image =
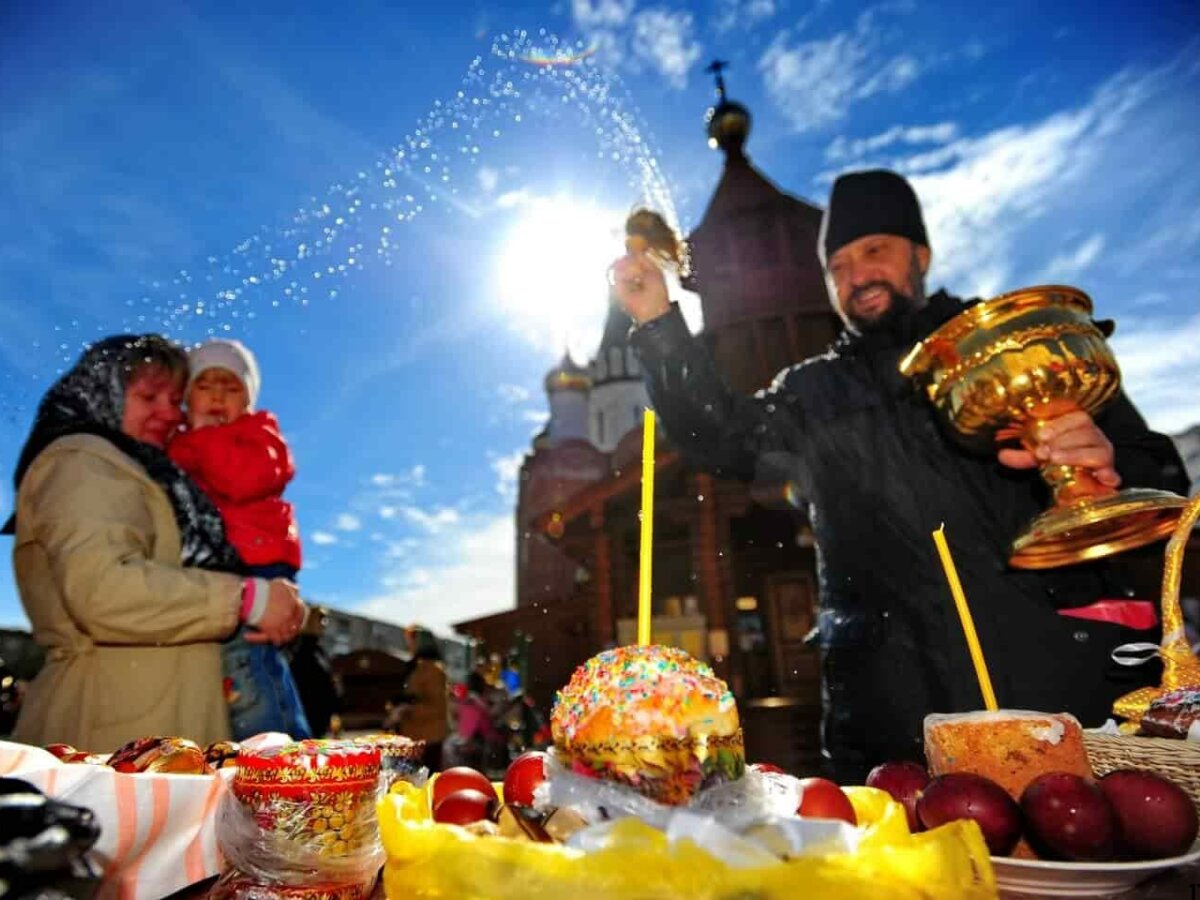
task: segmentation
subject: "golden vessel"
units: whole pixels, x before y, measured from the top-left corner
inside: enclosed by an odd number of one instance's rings
[[[1044,422],[1080,408],[1094,415],[1120,388],[1120,370],[1102,331],[1092,319],[1092,302],[1084,292],[1065,286],[1036,286],[1006,294],[968,308],[915,346],[900,363],[901,373],[916,380],[958,441],[975,452],[995,454],[997,441],[1015,439],[1032,451],[1038,427]],[[1134,488],[1118,491],[1097,481],[1088,470],[1075,466],[1044,463],[1039,469],[1054,496],[1051,508],[1033,520],[1014,541],[1010,564],[1018,568],[1043,569],[1096,559],[1169,536],[1187,500],[1165,491]]]

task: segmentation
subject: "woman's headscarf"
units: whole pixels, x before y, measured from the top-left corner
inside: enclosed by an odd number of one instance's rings
[[[38,455],[55,440],[73,434],[91,434],[104,438],[141,465],[151,479],[164,488],[172,506],[181,537],[181,565],[241,573],[245,567],[236,551],[226,539],[223,523],[215,506],[184,472],[174,465],[163,450],[129,436],[122,429],[125,393],[132,377],[145,367],[157,365],[171,371],[186,365],[186,358],[178,347],[157,334],[112,336],[93,343],[71,370],[61,377],[49,390],[40,403],[31,432],[20,454],[14,477],[14,489],[18,489],[23,476]],[[11,534],[15,527],[15,516],[6,525],[4,531]]]

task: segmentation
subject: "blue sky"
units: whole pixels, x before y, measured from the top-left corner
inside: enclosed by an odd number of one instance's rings
[[[546,412],[540,379],[569,344],[581,359],[597,342],[605,310],[604,266],[617,246],[621,215],[649,200],[687,229],[697,222],[720,171],[720,157],[704,145],[702,116],[713,90],[703,68],[715,55],[730,61],[728,88],[756,117],[748,153],[781,187],[821,203],[837,171],[886,164],[910,174],[924,203],[935,259],[930,283],[969,296],[1054,280],[1079,285],[1120,325],[1115,341],[1130,392],[1157,428],[1176,432],[1200,420],[1200,8],[1194,3],[799,3],[782,0],[478,2],[414,10],[396,4],[120,3],[3,3],[0,17],[0,471],[10,473],[39,396],[89,339],[122,330],[163,330],[186,342],[216,334],[240,337],[258,353],[263,373],[262,406],[278,414],[299,463],[291,490],[306,543],[302,588],[312,599],[402,622],[448,623],[512,604],[514,474]],[[0,568],[0,624],[25,624],[7,565]],[[12,510],[12,486],[4,476],[0,515]],[[536,59],[582,57],[577,63],[547,67]]]

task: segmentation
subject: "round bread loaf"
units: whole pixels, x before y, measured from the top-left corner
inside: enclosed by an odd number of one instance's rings
[[[676,648],[653,645],[624,647],[602,652],[577,668],[567,686],[558,693],[550,719],[556,753],[578,773],[625,783],[652,799],[672,805],[687,804],[697,789],[741,777],[745,769],[744,750],[736,703],[726,684],[705,664]]]

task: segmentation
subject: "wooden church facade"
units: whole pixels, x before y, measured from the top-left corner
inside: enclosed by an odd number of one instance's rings
[[[815,623],[816,567],[811,528],[804,511],[791,503],[786,484],[747,484],[719,479],[689,466],[661,433],[656,468],[653,629],[656,640],[673,643],[709,661],[735,692],[743,720],[749,760],[772,761],[802,775],[819,768],[820,675],[817,649],[805,640]],[[635,358],[623,339],[630,320],[611,306],[604,342],[586,371],[566,359],[546,377],[552,422],[523,462],[517,511],[517,607],[512,611],[459,624],[457,629],[504,653],[516,635],[530,646],[527,688],[547,708],[576,665],[605,647],[632,641],[637,602],[641,427],[630,418],[616,444],[596,426],[611,424],[611,414],[593,408],[586,439],[577,422],[588,417],[588,396],[604,393],[606,408],[633,411],[646,400]],[[779,370],[824,350],[837,333],[816,253],[820,210],[781,191],[749,163],[742,150],[750,118],[740,106],[722,101],[709,127],[725,155],[724,171],[700,224],[688,238],[693,269],[684,286],[700,294],[704,320],[702,335],[732,389],[748,393],[766,386]]]

